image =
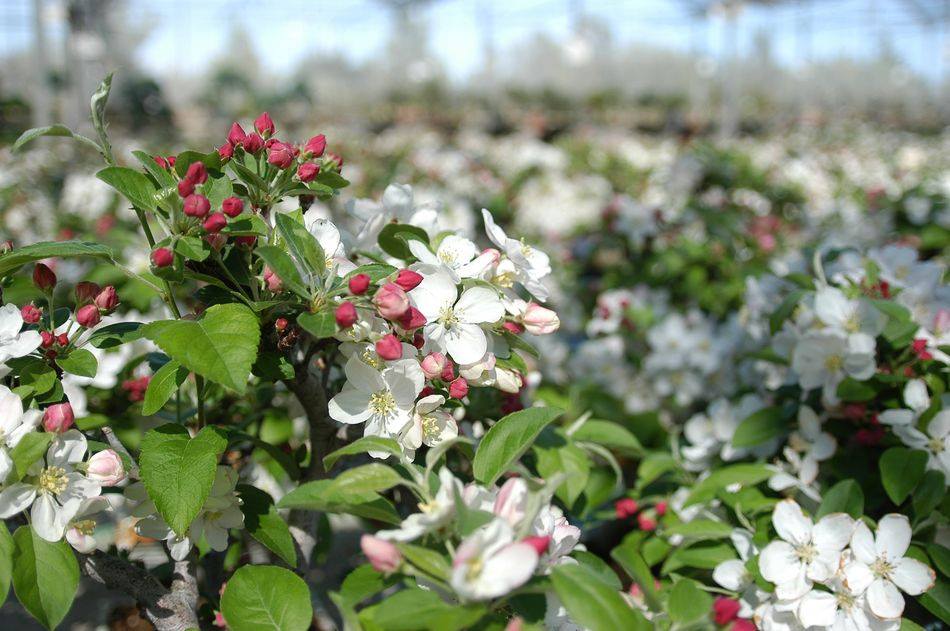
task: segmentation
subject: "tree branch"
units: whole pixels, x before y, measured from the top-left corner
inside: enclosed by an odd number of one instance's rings
[[[144,609],[145,615],[158,631],[184,631],[199,627],[196,613],[198,592],[192,560],[175,562],[171,589],[166,588],[146,570],[115,556],[98,551],[88,555],[79,555],[81,569],[85,575],[108,588],[130,594]]]

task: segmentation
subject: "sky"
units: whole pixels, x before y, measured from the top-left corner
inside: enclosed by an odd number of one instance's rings
[[[160,76],[200,72],[228,46],[245,46],[249,43],[228,41],[235,25],[242,25],[252,38],[250,43],[266,68],[277,74],[295,68],[300,59],[315,52],[340,53],[357,62],[378,55],[390,37],[393,20],[384,0],[126,0],[131,21],[148,30],[138,54],[140,65]],[[691,15],[686,8],[700,0],[431,0],[424,13],[429,28],[431,47],[453,80],[462,81],[478,69],[484,58],[485,40],[490,38],[500,53],[540,32],[566,41],[578,15],[591,15],[608,21],[617,44],[642,43],[717,57],[724,53],[723,19]],[[839,57],[868,58],[877,54],[883,39],[910,68],[932,80],[947,76],[950,6],[945,0],[792,0],[770,9],[746,7],[739,16],[737,46],[740,54],[751,52],[756,32],[769,32],[775,57],[789,66],[801,65],[807,57],[819,60]],[[0,0],[0,55],[31,45],[33,0]],[[45,0],[51,25],[63,14],[55,6],[62,0]],[[912,7],[921,6],[933,12],[924,20]]]

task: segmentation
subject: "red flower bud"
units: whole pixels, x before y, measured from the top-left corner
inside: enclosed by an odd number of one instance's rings
[[[76,284],[75,291],[76,300],[79,306],[92,302],[100,292],[101,290],[99,285],[95,283],[87,281],[84,281]]]
[[[32,275],[34,285],[42,291],[51,291],[56,284],[57,280],[55,273],[46,265],[42,263],[37,263],[34,268],[33,277]]]
[[[154,266],[158,268],[163,268],[172,265],[175,257],[169,248],[161,247],[152,251],[150,258]]]
[[[306,143],[304,151],[312,155],[312,157],[317,158],[321,157],[325,151],[327,142],[325,135],[321,134],[313,137]]]
[[[275,329],[279,332],[283,332],[287,327],[289,323],[286,318],[280,317],[275,322]]]
[[[32,304],[22,306],[21,311],[21,316],[24,322],[28,324],[34,324],[38,323],[42,315],[42,310]]]
[[[516,335],[525,332],[525,327],[518,323],[510,321],[506,321],[501,325],[504,329]]]
[[[716,598],[713,607],[714,619],[717,625],[724,625],[736,619],[741,607],[739,601],[721,596]]]
[[[99,309],[95,304],[89,304],[80,308],[76,313],[76,320],[82,327],[91,328],[97,325],[101,320]]]
[[[355,295],[361,295],[367,291],[371,281],[370,277],[366,274],[361,273],[350,278],[348,285],[350,292]]]
[[[228,145],[237,146],[243,145],[247,137],[246,133],[240,125],[236,122],[234,122],[231,127],[227,136]]]
[[[309,182],[313,180],[319,172],[319,165],[309,162],[299,165],[297,171],[297,175],[301,182]]]
[[[429,379],[434,379],[440,376],[445,366],[446,358],[444,354],[439,352],[433,352],[426,356],[421,362],[421,367],[425,376]]]
[[[265,264],[263,271],[263,278],[269,291],[276,293],[282,292],[283,288],[282,281],[278,275]]]
[[[548,549],[551,540],[550,536],[545,535],[543,536],[528,536],[521,540],[521,542],[530,545],[537,553],[540,558]]]
[[[153,156],[154,162],[161,168],[166,169],[170,168],[168,162],[164,157],[160,156]]]
[[[185,178],[197,184],[202,184],[206,182],[208,178],[207,168],[201,161],[197,161],[190,164],[187,170]]]
[[[256,133],[252,133],[247,135],[243,142],[243,146],[246,151],[252,154],[255,154],[262,150],[264,146],[264,140]]]
[[[235,217],[241,214],[244,206],[243,201],[237,197],[228,197],[222,201],[222,212],[229,217]]]
[[[341,169],[344,163],[342,156],[332,152],[327,152],[326,155],[329,161],[330,165],[334,165],[339,169]]]
[[[358,319],[356,308],[351,302],[343,302],[335,309],[335,318],[336,322],[342,329],[346,329],[352,326]]]
[[[119,303],[119,301],[115,287],[110,285],[105,288],[95,297],[94,302],[98,309],[105,312],[110,312],[114,310]]]
[[[233,157],[234,149],[232,145],[226,143],[218,148],[218,154],[222,160],[226,162]]]
[[[193,181],[186,178],[187,179],[180,180],[177,185],[177,189],[179,194],[181,198],[186,198],[194,193],[195,188],[195,184]]]
[[[274,134],[276,130],[275,126],[268,112],[263,112],[254,122],[254,127],[262,136],[266,138]]]
[[[203,223],[203,228],[210,233],[216,233],[223,229],[227,224],[227,218],[222,212],[214,212]]]
[[[452,381],[455,377],[455,364],[450,358],[446,357],[445,360],[445,364],[442,370],[441,377],[442,381],[448,382]]]
[[[293,147],[285,143],[280,142],[276,142],[269,148],[267,162],[281,169],[289,168],[295,159]]]
[[[387,319],[394,320],[400,319],[409,309],[409,300],[404,290],[398,285],[394,283],[387,283],[377,290],[374,296],[373,301],[382,316]]]
[[[168,156],[167,155],[166,160],[169,166],[169,168],[173,168],[175,166],[176,162],[176,156]]]
[[[615,514],[618,519],[625,519],[634,516],[638,510],[638,503],[632,498],[626,497],[618,500],[614,503]]]
[[[43,419],[44,429],[49,432],[60,433],[67,431],[74,423],[74,413],[69,402],[65,402],[49,406],[44,412]]]
[[[242,236],[234,237],[234,242],[238,245],[249,248],[251,248],[255,245],[257,238],[253,235],[246,235]]]
[[[206,216],[210,210],[210,202],[204,195],[198,194],[192,194],[185,198],[184,203],[184,211],[185,215],[192,217],[202,218]]]
[[[668,505],[666,501],[659,501],[655,506],[656,514],[661,517],[665,515],[667,511]]]
[[[380,357],[385,360],[396,360],[401,358],[402,354],[402,346],[399,340],[392,334],[387,334],[375,343],[375,350]]]
[[[458,377],[449,384],[449,393],[452,398],[458,399],[462,399],[468,394],[469,388],[467,381],[462,377]]]
[[[409,310],[399,319],[399,326],[408,331],[419,328],[426,324],[426,318],[419,310],[414,307],[410,306]]]
[[[655,530],[657,526],[656,522],[644,513],[640,513],[637,517],[638,526],[641,530],[649,532]]]
[[[421,283],[423,279],[423,276],[416,272],[408,269],[404,269],[399,271],[394,282],[407,292],[413,289]]]
[[[52,346],[55,341],[55,337],[51,332],[47,331],[40,331],[41,339],[41,346],[44,348],[48,348]]]
[[[62,334],[57,335],[55,339],[57,344],[62,347],[65,347],[69,345],[69,337],[64,333],[60,333]]]

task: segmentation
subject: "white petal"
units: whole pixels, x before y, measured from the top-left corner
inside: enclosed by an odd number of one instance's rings
[[[504,315],[504,306],[494,290],[483,287],[474,287],[464,291],[455,306],[455,314],[461,322],[474,324],[498,322]]]
[[[763,549],[759,557],[759,570],[763,577],[770,582],[777,584],[788,582],[794,579],[799,572],[801,564],[796,556],[794,548],[789,543],[782,541],[773,541]]]
[[[830,550],[839,551],[846,547],[850,540],[854,529],[854,520],[848,515],[844,513],[836,513],[825,516],[817,522],[812,532],[813,541],[820,550]]]
[[[903,393],[904,400],[908,407],[918,413],[924,411],[930,404],[930,399],[925,382],[921,379],[911,379],[905,386]]]
[[[854,531],[850,542],[851,550],[857,560],[866,565],[870,565],[876,560],[877,554],[875,547],[874,537],[864,521],[857,520]]]
[[[61,540],[65,533],[66,526],[71,516],[66,513],[49,495],[44,493],[39,495],[33,505],[31,512],[32,526],[35,532],[46,541],[55,542]]]
[[[0,519],[6,519],[20,513],[31,505],[36,497],[36,487],[22,482],[17,482],[4,489],[0,494]]]
[[[55,437],[50,446],[47,455],[47,465],[63,466],[74,464],[81,461],[85,455],[87,448],[87,441],[84,435],[78,429],[71,429]]]
[[[866,590],[874,579],[873,574],[868,565],[859,561],[852,561],[843,568],[844,580],[847,587],[853,594],[861,594]]]
[[[801,508],[794,500],[787,499],[778,503],[773,511],[772,523],[780,537],[784,540],[799,545],[805,545],[811,541],[812,529],[812,521],[804,515]]]
[[[10,303],[0,307],[0,338],[7,337],[13,337],[19,332],[23,324],[23,322],[20,309],[14,304]]]
[[[485,226],[486,233],[490,240],[499,248],[504,248],[507,241],[507,236],[503,229],[498,226],[495,223],[491,214],[487,209],[482,209],[482,215]],[[17,315],[19,315],[19,311],[17,311]]]
[[[384,388],[383,380],[378,370],[361,361],[357,353],[354,353],[347,362],[344,368],[348,383],[358,390],[368,393],[376,393]]]
[[[409,239],[407,242],[408,247],[413,256],[422,263],[430,265],[441,265],[441,261],[429,248],[424,242],[416,239]]]
[[[538,562],[538,555],[534,548],[527,544],[519,543],[514,543],[506,546],[495,554],[483,560],[484,564],[481,572],[476,580],[477,586],[476,590],[479,598],[492,598],[504,595],[524,584],[533,574]]]
[[[934,570],[922,563],[909,557],[898,560],[890,576],[893,582],[904,592],[913,596],[919,595],[929,590],[934,585],[936,576]]]
[[[896,619],[900,617],[904,609],[904,599],[894,584],[889,581],[881,579],[875,579],[871,584],[867,591],[867,602],[873,614],[880,618],[887,619]]]
[[[832,593],[814,590],[806,594],[801,600],[798,611],[799,619],[805,627],[813,626],[822,627],[831,626],[835,621],[838,608],[836,597]]]
[[[713,571],[713,580],[721,586],[732,591],[739,591],[748,581],[749,575],[743,562],[739,560],[733,559],[719,563]]]
[[[911,528],[907,517],[899,514],[887,514],[879,520],[875,540],[875,548],[878,556],[882,556],[892,562],[903,557],[909,546],[911,538]]]
[[[370,394],[354,389],[344,389],[330,400],[328,404],[328,412],[333,419],[345,424],[355,424],[365,422],[370,415],[369,402]]]
[[[426,318],[429,323],[437,320],[444,309],[455,304],[457,297],[457,287],[448,274],[440,270],[424,276],[420,284],[407,293],[411,302]]]
[[[445,348],[454,361],[460,364],[470,364],[478,361],[487,352],[487,338],[483,330],[477,324],[467,324],[459,323],[446,330],[444,338]]]
[[[894,426],[909,426],[914,422],[915,416],[912,411],[904,409],[889,409],[879,414],[878,419],[882,424]]]

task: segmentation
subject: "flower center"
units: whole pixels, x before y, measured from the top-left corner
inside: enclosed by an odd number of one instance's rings
[[[458,324],[458,317],[455,315],[453,307],[449,305],[444,307],[441,309],[437,321],[446,328],[450,328]]]
[[[362,361],[372,367],[377,369],[377,370],[381,368],[381,363],[379,360],[377,355],[369,348],[365,348],[360,357]]]
[[[839,608],[843,609],[846,611],[850,611],[853,607],[855,603],[855,599],[853,595],[844,591],[840,591],[835,593],[836,598]]]
[[[439,503],[433,500],[432,502],[425,502],[418,504],[418,508],[424,513],[430,513],[436,511],[439,507]]]
[[[943,452],[945,448],[944,440],[940,438],[931,438],[928,442],[928,448],[932,453],[938,454]]]
[[[438,257],[444,264],[451,266],[455,264],[458,258],[457,253],[449,249],[439,250]]]
[[[480,556],[468,561],[468,566],[466,574],[466,578],[470,581],[475,580],[482,572],[484,564]]]
[[[844,325],[845,328],[848,332],[853,333],[860,331],[860,319],[856,313],[851,313],[847,318]]]
[[[439,432],[438,423],[436,417],[431,415],[423,416],[421,423],[423,432],[426,437],[433,438],[437,436]]]
[[[816,559],[818,555],[818,552],[816,548],[813,544],[809,543],[801,546],[796,547],[795,551],[798,558],[805,563],[810,563]]]
[[[525,239],[523,236],[520,241],[520,251],[523,256],[528,257],[532,254],[532,247],[526,243]]]
[[[73,523],[72,527],[82,534],[88,536],[92,535],[94,533],[96,526],[96,521],[92,519],[87,519],[85,520],[81,520]]]
[[[502,288],[509,288],[513,286],[515,277],[513,272],[504,272],[493,277],[492,279],[492,283]]]
[[[906,278],[909,274],[910,270],[908,266],[902,265],[895,268],[894,274],[897,279],[902,279]]]
[[[882,557],[878,557],[870,567],[872,572],[876,578],[889,578],[890,573],[894,570],[893,566]]]
[[[65,468],[55,466],[51,466],[43,470],[40,475],[38,485],[41,492],[57,495],[65,491],[68,485]]]
[[[383,390],[374,394],[370,397],[369,406],[372,411],[377,415],[382,416],[387,416],[395,410],[396,404],[394,397],[388,390]]]
[[[833,373],[839,372],[843,365],[843,358],[839,355],[828,355],[825,360],[825,366],[828,372]]]

